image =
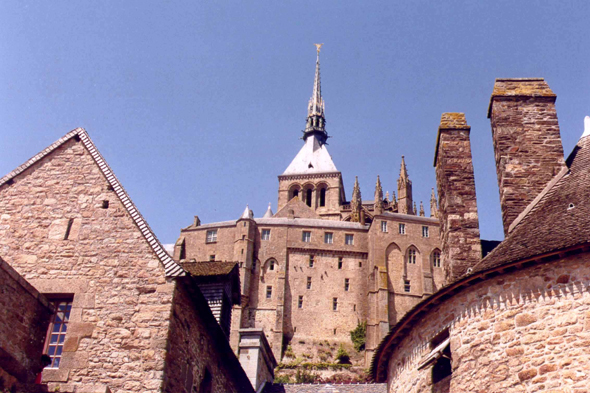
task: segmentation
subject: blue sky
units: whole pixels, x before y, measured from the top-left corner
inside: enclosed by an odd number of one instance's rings
[[[238,218],[247,204],[261,217],[270,201],[276,212],[278,178],[301,147],[307,102],[312,92],[316,42],[322,42],[321,66],[330,152],[338,169],[343,173],[347,196],[351,195],[354,176],[358,176],[364,199],[372,199],[376,177],[380,174],[385,190],[395,190],[401,158],[404,154],[417,201],[427,202],[436,177],[432,166],[437,128],[442,112],[464,112],[470,125],[482,238],[502,239],[502,230],[490,127],[486,113],[495,77],[544,77],[558,97],[557,108],[566,156],[583,132],[583,117],[590,112],[590,1],[511,1],[408,1],[402,2],[302,1],[212,2],[202,1],[0,2],[0,177],[75,127],[85,128],[162,242],[171,244],[196,213],[204,223]]]

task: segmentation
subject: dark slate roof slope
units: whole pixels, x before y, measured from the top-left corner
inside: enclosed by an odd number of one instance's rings
[[[193,276],[222,276],[230,274],[235,267],[236,269],[237,263],[233,262],[211,261],[213,262],[182,262],[180,263],[183,268]]]
[[[533,204],[512,230],[507,238],[473,268],[473,273],[490,269],[508,263],[533,257],[583,244],[590,241],[590,160],[590,136],[585,136],[578,142],[567,161],[568,168],[556,176],[554,184],[550,184]]]

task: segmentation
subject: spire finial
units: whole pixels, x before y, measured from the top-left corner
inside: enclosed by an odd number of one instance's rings
[[[317,50],[318,58],[319,56],[319,55],[321,48],[324,44],[322,42],[321,44],[315,43],[317,44],[313,44],[316,46]]]
[[[374,205],[374,210],[376,214],[381,214],[383,210],[383,193],[382,186],[381,184],[379,175],[378,174],[375,188]]]
[[[358,180],[358,176],[355,176],[355,181],[353,189],[352,197],[350,206],[352,211],[351,216],[351,222],[361,222],[361,218],[362,200],[360,188]]]
[[[310,136],[315,136],[321,145],[325,144],[329,134],[325,130],[325,126],[324,103],[321,92],[320,64],[319,57],[320,49],[323,44],[313,44],[316,46],[317,54],[316,66],[314,83],[312,95],[309,101],[307,122],[303,138],[305,141]]]
[[[425,213],[423,203],[424,202],[420,201],[420,205],[419,216],[424,217],[425,215]]]

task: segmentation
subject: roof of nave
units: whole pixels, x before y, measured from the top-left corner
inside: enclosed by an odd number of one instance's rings
[[[329,173],[338,172],[338,171],[327,149],[326,144],[321,144],[315,136],[310,136],[305,142],[302,148],[289,165],[282,175],[306,174]]]
[[[566,161],[567,167],[555,176],[515,221],[506,239],[485,257],[464,276],[442,288],[407,312],[381,341],[371,362],[371,373],[377,382],[386,379],[387,360],[396,345],[431,308],[474,284],[519,267],[559,260],[561,256],[582,251],[587,251],[590,246],[590,227],[589,223],[590,211],[590,148],[590,119],[585,121],[587,128],[570,155]]]
[[[0,187],[8,183],[15,178],[73,138],[79,139],[90,154],[106,179],[140,231],[164,267],[167,276],[179,276],[184,275],[184,271],[170,256],[166,251],[132,201],[90,138],[87,132],[82,128],[76,128],[68,133],[48,147],[0,179]]]

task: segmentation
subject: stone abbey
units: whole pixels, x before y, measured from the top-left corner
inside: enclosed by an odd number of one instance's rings
[[[441,261],[439,226],[434,189],[430,206],[430,218],[426,216],[421,202],[419,212],[412,198],[412,186],[403,156],[396,194],[384,196],[378,175],[372,200],[363,200],[357,179],[354,184],[351,199],[347,200],[342,177],[328,152],[326,142],[328,138],[321,87],[319,49],[312,95],[309,102],[302,148],[283,173],[278,176],[278,211],[273,214],[270,205],[263,217],[255,218],[248,206],[237,220],[202,225],[197,217],[192,225],[182,229],[174,250],[174,259],[183,262],[231,261],[239,263],[242,302],[234,307],[231,336],[232,347],[237,349],[239,328],[263,328],[276,358],[281,360],[285,348],[290,345],[295,353],[311,353],[318,360],[317,343],[326,340],[350,344],[350,332],[360,323],[367,323],[366,355],[368,360],[384,335],[408,310],[441,287],[444,277]]]

